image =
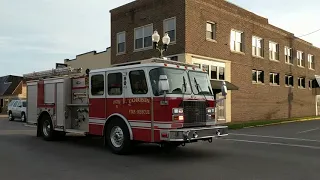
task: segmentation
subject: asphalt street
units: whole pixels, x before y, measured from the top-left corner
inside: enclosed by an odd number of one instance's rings
[[[162,152],[159,147],[152,145],[142,145],[136,148],[133,154],[125,156],[115,155],[103,148],[100,139],[93,139],[71,136],[62,141],[52,142],[47,142],[35,136],[34,128],[26,127],[18,120],[10,122],[5,118],[0,118],[0,179],[7,180],[36,180],[40,179],[51,180],[75,179],[80,180],[151,180],[166,180],[173,179],[196,180],[279,180],[315,180],[320,178],[320,121],[313,121],[301,122],[271,126],[230,131],[230,135],[222,139],[214,140],[213,143],[201,142],[182,147],[169,154]]]

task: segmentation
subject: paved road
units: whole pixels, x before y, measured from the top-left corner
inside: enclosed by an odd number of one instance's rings
[[[11,180],[22,179],[26,180],[51,179],[58,180],[62,179],[95,180],[105,179],[116,180],[167,180],[171,179],[232,180],[307,180],[320,179],[320,121],[313,121],[257,128],[244,129],[231,132],[229,136],[219,140],[215,140],[212,144],[202,142],[195,144],[187,145],[170,154],[163,153],[157,146],[145,145],[138,147],[133,155],[127,156],[117,156],[102,148],[99,139],[90,141],[81,137],[68,137],[66,141],[56,142],[46,142],[36,137],[33,128],[24,127],[22,122],[9,122],[5,119],[0,119],[0,179]]]

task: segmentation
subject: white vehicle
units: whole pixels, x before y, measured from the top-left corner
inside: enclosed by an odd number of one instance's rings
[[[25,100],[12,100],[8,105],[8,115],[9,121],[13,121],[16,117],[17,118],[21,119],[22,122],[26,122],[27,116],[27,111],[26,109],[27,105],[27,101]]]

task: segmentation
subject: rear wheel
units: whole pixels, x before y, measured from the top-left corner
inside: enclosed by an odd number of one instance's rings
[[[107,129],[105,135],[105,141],[110,148],[113,153],[118,154],[126,154],[130,152],[132,143],[130,139],[130,135],[127,126],[123,120],[118,118],[111,121],[109,125],[108,123]]]
[[[41,130],[41,134],[44,139],[50,141],[48,140],[53,140],[54,134],[53,128],[51,120],[48,116],[44,116],[42,119],[40,128]]]

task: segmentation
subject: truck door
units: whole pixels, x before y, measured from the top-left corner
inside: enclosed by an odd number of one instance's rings
[[[123,109],[123,104],[125,103],[124,88],[123,89],[124,84],[123,81],[124,83],[126,73],[122,71],[111,71],[107,73],[107,114],[106,116],[108,117],[115,113],[122,114],[122,115],[126,113],[126,111],[127,110]]]
[[[152,142],[151,119],[151,89],[149,89],[150,85],[147,74],[147,69],[142,67],[140,68],[136,68],[127,70],[128,76],[127,74],[126,92],[125,97],[126,95],[126,103],[124,109],[126,109],[126,116],[129,121],[130,125],[131,125],[135,140],[139,140],[148,142]]]
[[[89,102],[90,106],[89,111],[89,123],[93,123],[94,125],[89,124],[89,132],[97,135],[101,135],[102,132],[99,131],[103,129],[103,127],[106,117],[106,80],[105,82],[106,76],[105,78],[106,74],[105,72],[96,72],[98,73],[93,73],[89,75]]]

